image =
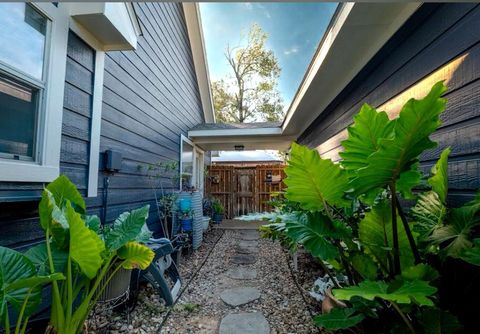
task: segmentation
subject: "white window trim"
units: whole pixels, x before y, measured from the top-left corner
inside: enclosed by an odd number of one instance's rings
[[[33,3],[32,5],[50,20],[50,31],[46,38],[45,90],[43,105],[39,108],[40,118],[37,126],[39,133],[37,147],[38,156],[35,162],[22,161],[5,159],[0,159],[0,181],[23,182],[48,182],[54,180],[59,174],[62,123],[64,92],[64,85],[66,66],[66,55],[68,35],[68,12],[61,2],[57,7],[50,3]]]
[[[192,174],[191,184],[196,186],[197,177],[200,177],[200,187],[199,191],[203,191],[204,184],[203,179],[201,175],[197,175],[197,166],[196,161],[197,155],[204,156],[201,162],[201,167],[204,166],[204,160],[205,156],[203,150],[192,142],[189,138],[181,134],[180,137],[180,155],[179,159],[180,175],[181,176],[183,169],[183,161],[182,157],[183,147],[184,142],[185,142],[192,146],[193,150]],[[183,186],[182,181],[182,177],[180,177],[180,189],[181,191]]]
[[[86,43],[95,50],[95,59],[93,95],[90,138],[90,148],[87,191],[87,197],[96,197],[98,193],[98,182],[100,146],[101,122],[103,95],[104,68],[105,54],[103,50],[103,45],[84,28],[71,18],[70,21],[70,29],[75,33]]]

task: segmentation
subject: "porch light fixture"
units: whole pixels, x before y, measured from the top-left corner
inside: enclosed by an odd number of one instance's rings
[[[236,145],[234,146],[235,150],[236,151],[243,151],[244,149],[244,145]]]

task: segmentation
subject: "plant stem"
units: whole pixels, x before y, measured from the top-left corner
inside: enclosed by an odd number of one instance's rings
[[[418,249],[416,245],[415,240],[408,224],[408,222],[405,214],[396,195],[397,194],[393,194],[397,206],[398,212],[401,218],[407,237],[413,254],[415,259],[415,264],[419,264],[421,261],[420,255]]]
[[[341,288],[339,284],[337,282],[331,271],[328,268],[323,262],[323,260],[319,259],[320,264],[322,267],[324,271],[325,271],[332,281],[336,289],[337,288]]]
[[[391,197],[392,226],[392,232],[394,256],[393,263],[393,267],[392,276],[394,276],[401,273],[400,261],[399,246],[398,232],[397,221],[397,212],[395,196],[396,192],[396,188],[395,183],[389,185],[391,192],[392,199]]]
[[[10,322],[9,317],[8,310],[9,309],[5,310],[5,332],[6,334],[10,334]]]
[[[15,330],[15,334],[22,333],[20,332],[22,324],[22,319],[24,315],[27,303],[31,294],[32,289],[30,289],[23,303],[19,313],[18,316],[16,325]],[[8,313],[8,310],[5,311]]]
[[[392,301],[390,302],[392,306],[400,316],[407,326],[412,334],[415,334],[416,332],[412,324],[405,314],[404,313],[395,302]]]
[[[70,255],[68,256],[67,265],[67,279],[66,283],[67,291],[67,302],[66,307],[67,305],[66,316],[66,323],[70,323],[70,321],[71,323],[73,298],[72,299],[73,294],[73,290],[72,283],[73,285],[72,270],[72,264]]]
[[[53,321],[53,327],[57,326],[61,328],[64,326],[64,316],[63,309],[60,297],[60,293],[57,281],[56,280],[52,282],[52,298],[51,317]],[[49,227],[47,227],[46,234],[46,246],[49,264],[50,270],[50,274],[55,273],[55,269],[51,250],[49,237],[50,233]]]

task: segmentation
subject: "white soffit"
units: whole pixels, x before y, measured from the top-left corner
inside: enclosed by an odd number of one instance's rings
[[[288,111],[282,126],[283,134],[300,136],[306,129],[324,110],[384,45],[403,24],[419,7],[421,3],[343,3],[337,13],[311,63]]]
[[[84,2],[86,3],[70,3],[70,15],[102,44],[105,51],[124,50],[134,50],[137,45],[137,38],[141,33],[140,26],[131,3],[118,2],[94,3]]]

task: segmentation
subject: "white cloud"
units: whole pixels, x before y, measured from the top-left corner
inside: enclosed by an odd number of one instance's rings
[[[276,150],[258,150],[254,151],[219,151],[219,157],[213,157],[212,161],[216,162],[227,161],[278,161],[282,159]]]
[[[284,55],[288,55],[298,53],[299,51],[298,47],[296,46],[294,46],[288,49],[283,51]]]
[[[243,3],[244,7],[248,10],[252,10],[253,8],[253,7],[252,3],[248,2],[244,2],[246,3]]]

